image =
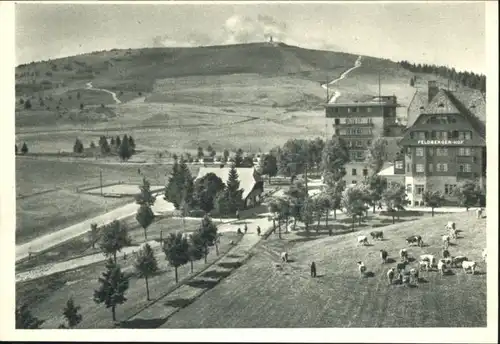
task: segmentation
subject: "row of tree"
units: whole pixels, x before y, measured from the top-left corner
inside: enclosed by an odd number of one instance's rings
[[[398,63],[404,68],[412,72],[418,73],[435,74],[452,81],[457,84],[461,84],[470,88],[477,89],[484,93],[486,92],[486,76],[482,74],[476,74],[472,72],[459,72],[454,68],[450,68],[445,66],[441,66],[426,64],[419,64],[411,63],[405,60]],[[413,84],[415,81],[413,79]]]
[[[135,152],[136,145],[132,136],[125,134],[121,140],[120,136],[112,137],[109,142],[106,136],[101,136],[98,143],[100,150],[102,154],[108,154],[112,152],[116,152],[122,160],[127,161]]]
[[[21,147],[21,150],[20,151],[23,155],[28,153],[28,147],[25,141]],[[16,143],[15,148],[15,155],[19,154],[19,149]]]
[[[243,191],[240,187],[240,183],[235,164],[231,167],[226,184],[215,173],[209,173],[195,181],[183,157],[175,160],[172,171],[165,189],[164,199],[173,204],[176,209],[181,211],[183,217],[193,210],[201,210],[206,214],[215,209],[219,216],[224,216],[235,215],[237,210],[243,208],[243,201],[242,197]]]

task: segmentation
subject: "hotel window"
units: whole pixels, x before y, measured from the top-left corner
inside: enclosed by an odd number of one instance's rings
[[[407,184],[406,188],[406,192],[409,193],[413,192],[412,191],[412,184]]]
[[[424,165],[422,164],[416,164],[416,172],[419,173],[423,173],[424,171]]]
[[[335,113],[338,113],[339,112],[339,108],[335,108],[333,109]]]
[[[469,131],[463,131],[465,132],[460,132],[459,135],[459,139],[464,140],[471,140],[472,138],[472,133]]]
[[[424,155],[424,148],[422,147],[417,147],[416,150],[416,156],[423,157]]]
[[[372,108],[371,107],[367,107],[366,110],[366,112],[371,113],[372,112]],[[371,123],[371,118],[370,121]]]
[[[358,113],[358,109],[359,108],[356,107],[352,108],[352,112],[356,113],[357,111]]]
[[[459,132],[456,130],[452,131],[451,130],[451,134],[450,136],[449,134],[450,138],[454,139],[458,139],[459,137]]]
[[[431,164],[428,164],[428,170],[429,172],[433,172],[433,164],[429,163]]]
[[[396,161],[395,164],[395,168],[398,169],[402,169],[404,168],[403,163],[403,161]]]
[[[436,132],[436,138],[440,140],[447,140],[448,138],[448,132],[444,131],[440,131]]]
[[[425,189],[424,186],[425,185],[415,185],[416,194],[419,195],[423,194]]]
[[[471,149],[469,148],[459,148],[459,154],[457,155],[462,156],[471,156]]]
[[[428,147],[427,150],[428,148],[428,152],[429,156],[433,156],[434,154],[434,148],[432,147]]]
[[[431,131],[431,139],[436,139],[436,131]]]
[[[407,147],[406,152],[407,155],[410,155],[411,153],[411,148],[409,147]]]
[[[421,140],[425,140],[426,138],[426,132],[420,131],[421,132],[417,132],[417,139]]]
[[[372,141],[371,140],[367,140],[367,145],[371,145]]]
[[[334,120],[335,124],[335,125],[339,125],[340,124],[340,120],[341,119],[337,118]]]
[[[351,113],[351,108],[348,107],[347,109],[348,113]]]
[[[446,148],[437,148],[436,151],[436,155],[439,156],[447,156],[448,154],[448,149]]]
[[[356,141],[356,147],[363,147],[363,142],[361,141]]]
[[[366,169],[363,169],[363,176],[366,176],[364,177],[368,176],[368,169],[364,168]]]
[[[448,164],[446,163],[438,163],[437,165],[436,163],[436,168],[438,172],[447,172],[448,170]]]
[[[459,165],[459,171],[462,172],[471,172],[471,164],[463,164]]]
[[[406,166],[406,172],[411,172],[411,168],[410,163],[407,163]]]
[[[453,194],[454,190],[456,187],[456,185],[452,184],[445,184],[445,194],[449,195]]]
[[[353,167],[352,172],[352,176],[356,176],[357,174],[356,168],[355,170]]]
[[[357,182],[358,181],[354,180],[353,179],[352,184],[357,184]]]

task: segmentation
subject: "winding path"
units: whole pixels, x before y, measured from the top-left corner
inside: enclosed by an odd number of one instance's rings
[[[349,73],[355,69],[359,68],[361,65],[361,56],[358,56],[358,57],[353,67],[347,70],[343,73],[342,73],[340,77],[331,81],[328,83],[322,84],[321,86],[324,90],[328,89],[330,85],[332,85],[345,78]],[[333,96],[329,99],[328,103],[335,103],[335,102],[341,94],[339,90],[335,90]]]
[[[92,90],[105,92],[111,94],[116,104],[121,104],[121,101],[117,98],[116,93],[113,92],[105,89],[94,88],[92,85],[92,82],[88,82],[86,85],[86,89]]]

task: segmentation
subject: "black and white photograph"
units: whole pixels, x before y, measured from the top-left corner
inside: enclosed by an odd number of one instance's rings
[[[234,341],[251,340],[237,335],[239,330],[304,329],[400,330],[397,341],[412,341],[435,329],[455,331],[454,340],[495,343],[497,327],[498,191],[498,34],[489,40],[489,22],[498,23],[498,3],[486,1],[456,2],[145,2],[32,2],[0,3],[0,12],[12,19],[12,36],[5,53],[13,55],[2,71],[2,151],[8,162],[0,196],[2,251],[12,255],[1,266],[12,309],[2,306],[2,320],[9,318],[10,332],[38,329],[54,330],[54,338],[86,339],[70,330],[102,330],[111,337],[122,330],[233,329]],[[387,337],[367,336],[365,342],[395,341],[388,332]],[[314,340],[355,340],[329,334]],[[432,341],[446,343],[448,337],[433,337]],[[146,339],[140,330],[133,337]],[[197,340],[217,340],[207,335]]]

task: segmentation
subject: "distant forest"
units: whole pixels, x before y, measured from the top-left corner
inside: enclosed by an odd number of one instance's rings
[[[402,67],[412,72],[419,73],[434,74],[446,78],[455,83],[458,83],[471,88],[479,90],[484,93],[486,92],[486,75],[480,75],[470,72],[458,72],[453,68],[449,68],[444,66],[440,66],[423,64],[415,64],[404,60],[399,62]]]

